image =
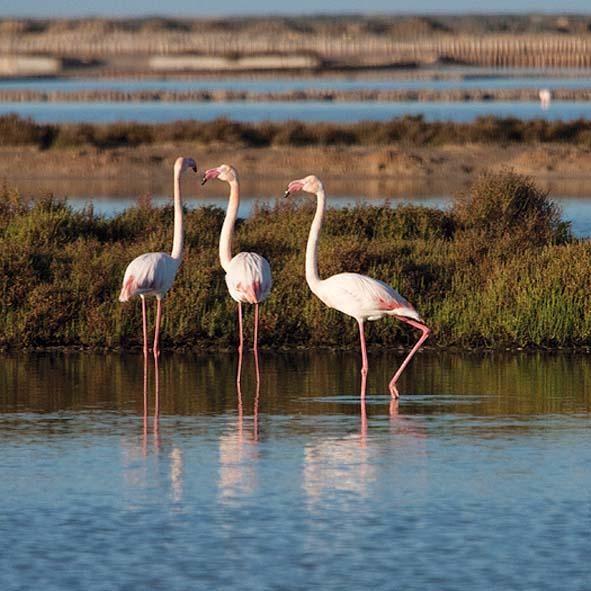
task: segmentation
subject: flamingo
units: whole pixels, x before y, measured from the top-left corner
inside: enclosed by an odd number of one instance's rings
[[[258,354],[258,334],[259,304],[268,297],[272,284],[271,268],[267,260],[259,254],[250,252],[242,252],[232,257],[232,234],[238,211],[240,199],[240,191],[239,178],[236,170],[227,164],[223,164],[218,167],[206,170],[202,179],[202,185],[214,178],[228,183],[230,187],[228,206],[220,236],[219,249],[220,264],[226,273],[225,279],[230,295],[238,304],[239,338],[239,351],[241,360],[243,348],[243,332],[242,303],[254,304],[255,310],[253,347],[256,361]],[[240,374],[240,368],[238,374],[238,381]]]
[[[119,297],[119,301],[125,302],[135,295],[139,295],[142,301],[144,356],[148,354],[147,322],[145,296],[156,296],[157,308],[153,349],[154,358],[159,355],[159,337],[161,314],[161,301],[172,285],[181,262],[183,250],[183,212],[180,185],[180,178],[183,172],[189,169],[197,171],[195,159],[178,157],[174,165],[174,231],[172,252],[170,256],[163,252],[152,252],[143,254],[135,258],[128,266],[124,275],[122,288]]]
[[[542,88],[539,92],[539,96],[541,107],[543,110],[547,110],[549,108],[551,101],[552,95],[550,89],[546,88]]]
[[[421,331],[421,336],[393,376],[389,383],[389,390],[393,399],[397,399],[400,395],[395,384],[413,356],[430,334],[430,329],[425,325],[412,305],[395,290],[384,282],[356,273],[341,273],[321,280],[318,273],[317,256],[317,244],[326,206],[326,198],[322,183],[316,176],[310,175],[304,178],[290,181],[284,197],[299,191],[315,194],[317,199],[317,208],[310,230],[306,251],[305,273],[307,282],[311,290],[324,304],[356,319],[359,327],[362,358],[362,374],[361,397],[365,397],[365,387],[368,368],[367,354],[364,330],[365,320],[376,320],[387,316],[391,316]]]

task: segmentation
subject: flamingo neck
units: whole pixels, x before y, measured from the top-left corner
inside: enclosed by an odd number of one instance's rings
[[[317,194],[317,207],[313,221],[311,225],[306,250],[306,256],[305,269],[306,281],[314,293],[321,280],[318,273],[318,264],[317,247],[318,239],[324,215],[326,204],[325,194],[322,188]]]
[[[175,169],[174,174],[174,224],[173,245],[171,254],[172,258],[180,262],[183,252],[183,210],[180,183],[180,170]]]
[[[219,256],[221,265],[226,272],[232,259],[232,236],[235,223],[237,216],[240,200],[239,180],[236,178],[230,181],[229,180],[230,190],[228,205],[226,214],[220,235],[219,248]]]

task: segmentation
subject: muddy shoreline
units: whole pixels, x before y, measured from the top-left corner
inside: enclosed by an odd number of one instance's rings
[[[58,195],[76,194],[81,195],[162,194],[169,194],[172,162],[180,154],[195,156],[200,170],[225,162],[233,164],[240,171],[246,194],[271,195],[281,191],[286,180],[313,172],[327,180],[327,187],[332,194],[370,196],[437,194],[452,194],[466,189],[484,170],[510,168],[521,174],[532,176],[539,186],[551,192],[574,195],[588,195],[591,185],[591,149],[561,144],[472,144],[403,148],[399,146],[327,147],[297,147],[277,146],[261,148],[237,147],[233,145],[202,145],[185,142],[172,144],[158,144],[103,150],[91,147],[42,150],[32,146],[0,147],[0,181],[33,196],[51,193]],[[196,182],[195,193],[201,193],[214,190],[208,187],[199,188]]]

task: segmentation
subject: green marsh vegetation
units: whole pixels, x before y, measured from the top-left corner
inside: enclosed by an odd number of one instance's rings
[[[449,144],[481,143],[570,143],[586,148],[591,147],[591,120],[549,121],[543,119],[525,120],[510,118],[480,117],[469,123],[445,122],[426,122],[422,116],[407,116],[383,122],[368,121],[352,123],[304,123],[300,121],[247,123],[220,118],[213,121],[178,121],[170,123],[147,124],[134,122],[121,122],[105,124],[75,123],[53,124],[41,124],[14,114],[0,116],[0,146],[35,146],[41,149],[55,149],[77,147],[93,147],[101,149],[188,141],[204,146],[220,143],[254,148],[274,146],[369,146],[399,144],[407,146],[437,146]]]
[[[396,208],[365,206],[329,210],[320,238],[319,261],[321,277],[343,271],[361,272],[389,282],[412,302],[433,330],[429,346],[488,347],[585,347],[591,344],[591,245],[585,240],[574,240],[556,205],[528,179],[509,171],[481,176],[467,194],[458,196],[451,208],[444,210],[404,205]],[[97,216],[91,208],[76,212],[65,202],[52,197],[32,202],[6,186],[0,190],[0,346],[4,348],[81,347],[135,348],[141,346],[141,313],[139,301],[122,304],[116,301],[125,267],[136,256],[144,252],[171,249],[173,207],[155,208],[147,201],[112,218]],[[261,313],[260,345],[270,348],[302,346],[357,347],[356,321],[324,307],[309,291],[304,279],[304,250],[315,203],[306,197],[268,209],[260,209],[237,225],[234,249],[258,251],[271,262],[275,286]],[[164,349],[228,348],[236,345],[235,303],[228,295],[216,247],[225,211],[207,207],[186,211],[185,237],[186,249],[182,267],[164,305],[162,345]],[[368,341],[374,346],[406,346],[417,336],[395,320],[368,323]]]

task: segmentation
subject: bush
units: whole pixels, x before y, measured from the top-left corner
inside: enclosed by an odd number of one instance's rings
[[[449,211],[407,206],[395,208],[367,206],[328,210],[319,243],[319,269],[321,277],[345,271],[356,271],[387,281],[412,302],[434,332],[430,345],[492,346],[589,346],[591,342],[591,308],[587,303],[591,284],[591,247],[587,241],[573,240],[556,207],[530,180],[510,172],[486,174]],[[125,266],[139,253],[171,249],[173,208],[154,208],[147,202],[110,219],[94,215],[91,209],[76,213],[64,202],[51,197],[32,203],[6,187],[0,191],[0,347],[84,346],[133,348],[141,346],[141,308],[137,302],[121,304],[117,299]],[[314,208],[312,201],[300,206],[285,202],[274,208],[263,208],[237,225],[233,249],[258,251],[272,263],[274,288],[261,310],[261,344],[267,347],[325,345],[358,347],[356,321],[324,306],[310,291],[304,279],[305,246]],[[236,343],[235,302],[229,297],[218,258],[218,239],[225,212],[209,207],[186,211],[184,261],[164,305],[163,348],[233,347]],[[371,344],[390,346],[412,338],[410,329],[392,320],[369,324]]]
[[[452,212],[459,229],[455,238],[472,260],[478,261],[486,256],[494,256],[503,260],[518,253],[535,248],[556,244],[564,244],[571,239],[569,224],[562,221],[559,207],[549,199],[547,193],[538,189],[531,178],[521,176],[510,171],[496,173],[488,173],[480,176],[468,194],[460,195],[455,199]]]

